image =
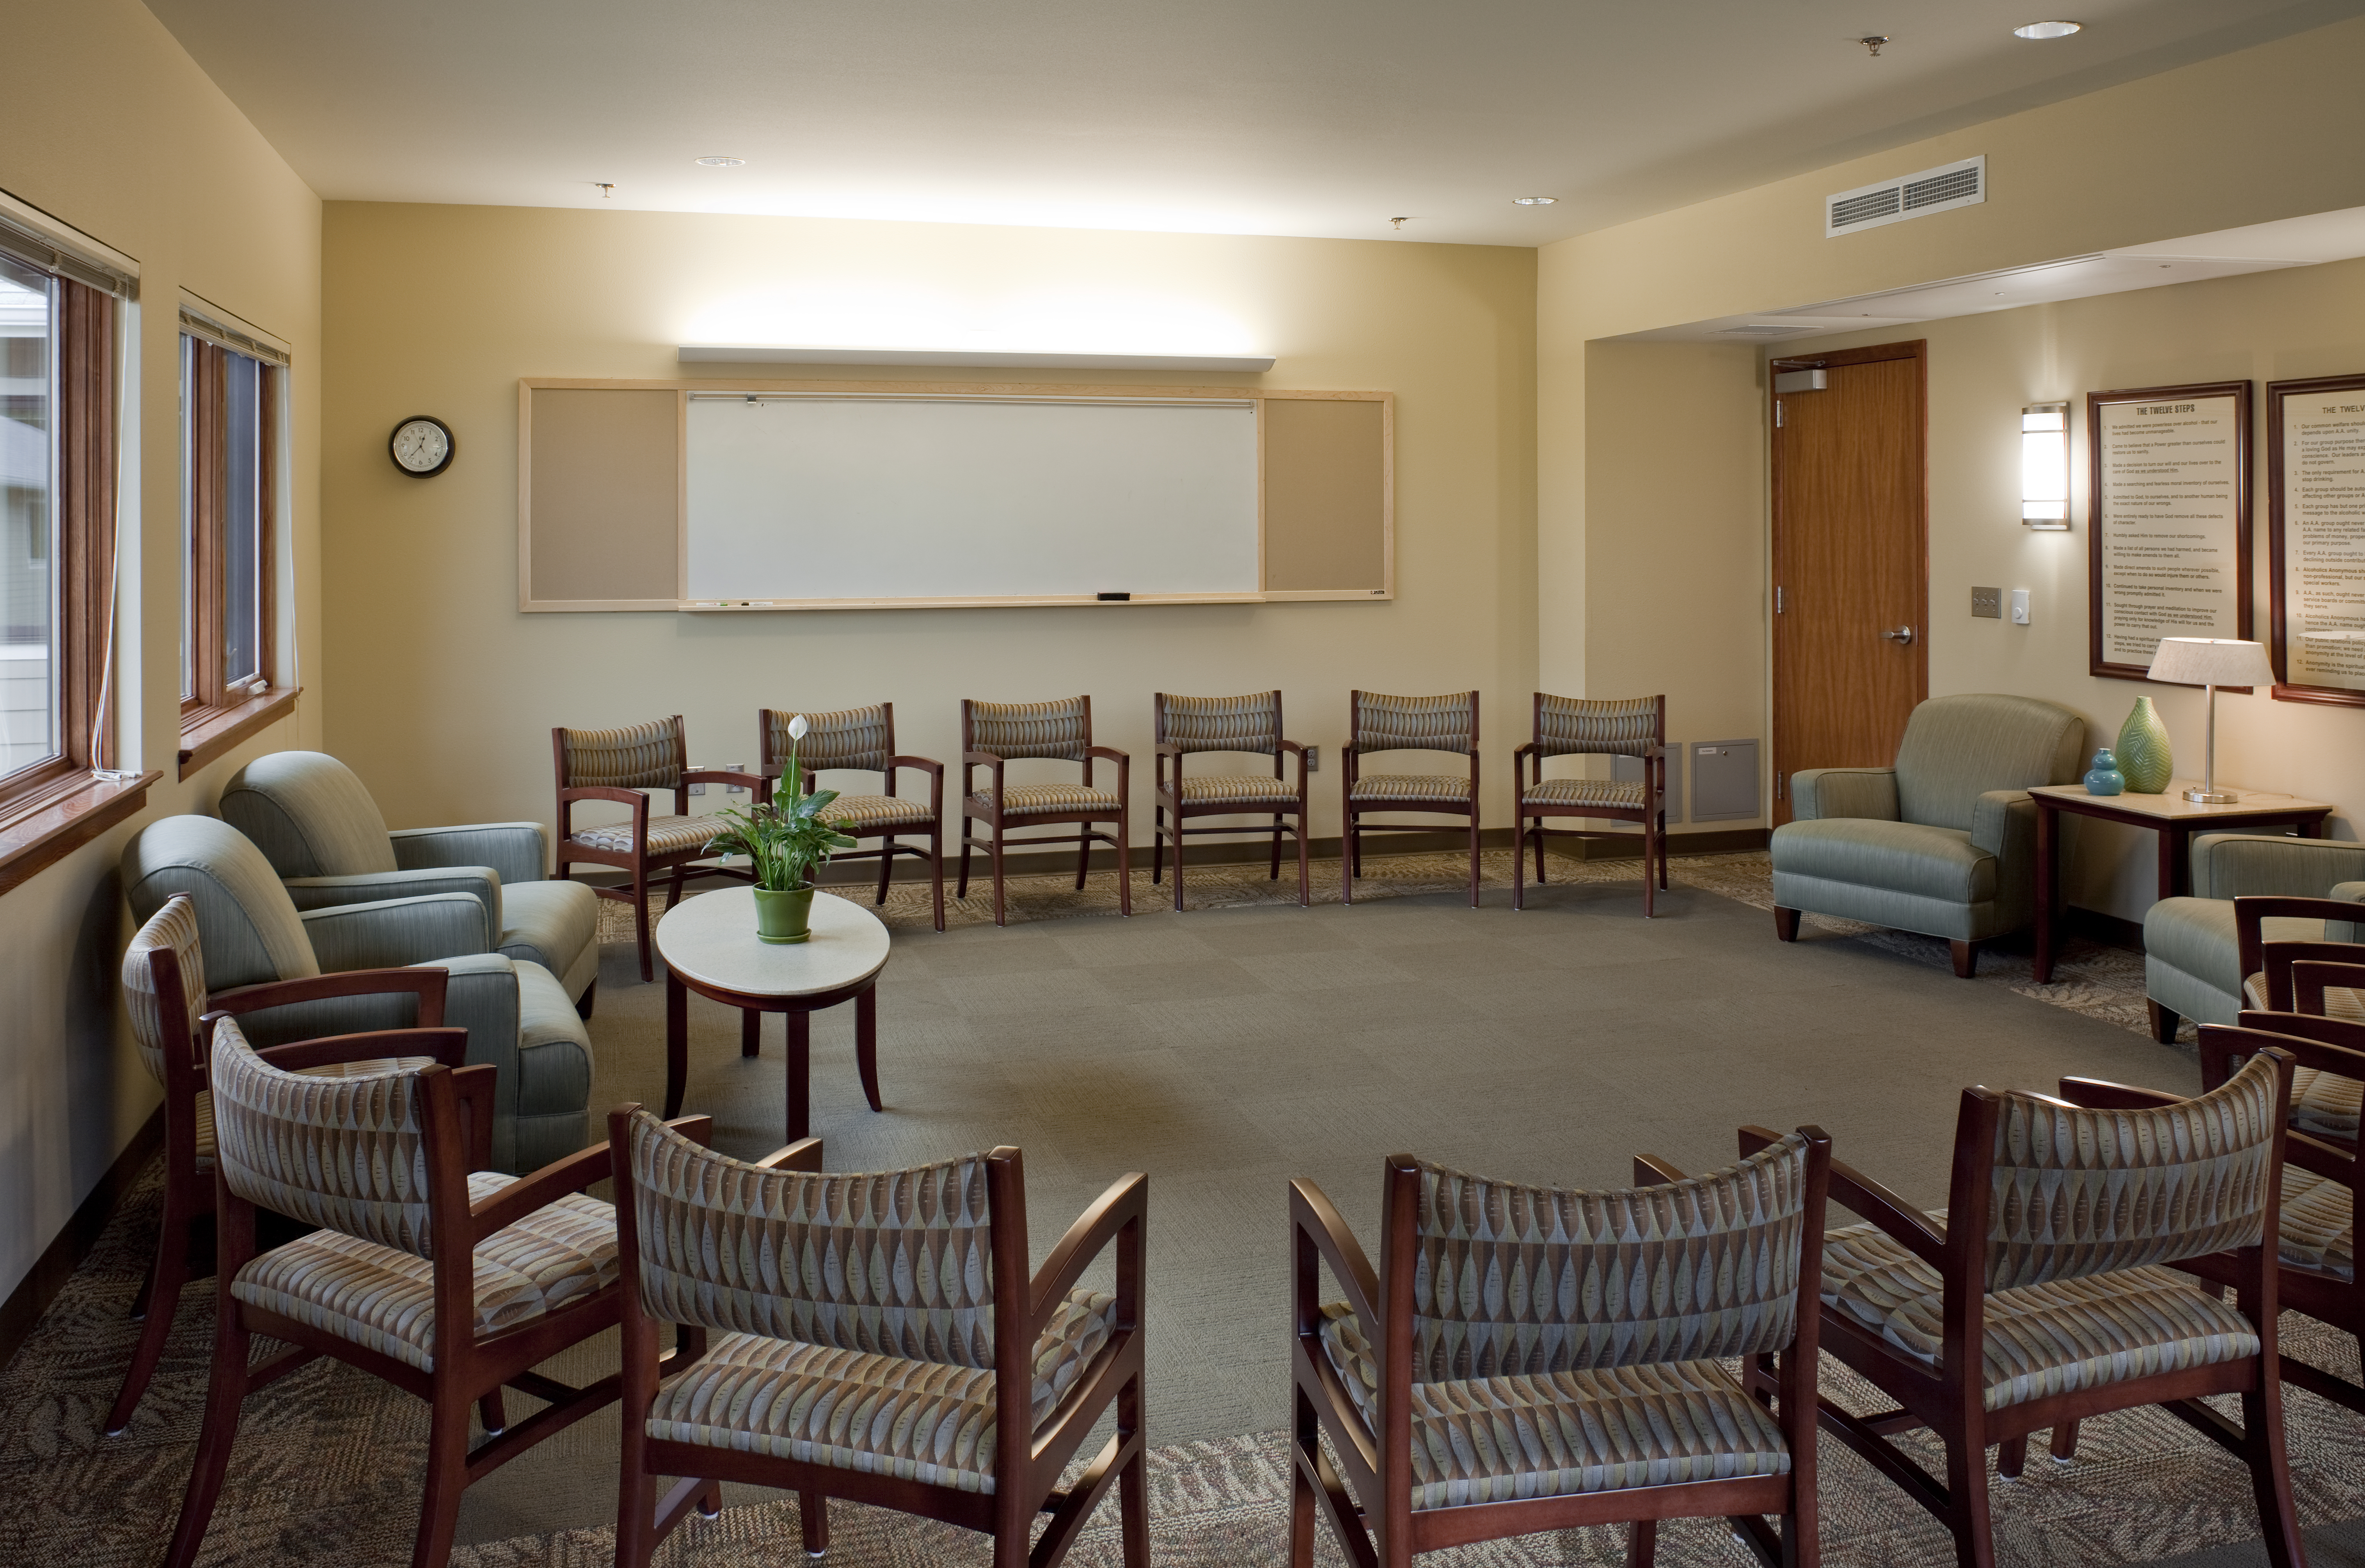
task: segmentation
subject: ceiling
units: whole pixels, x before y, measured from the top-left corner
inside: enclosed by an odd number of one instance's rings
[[[1531,245],[1664,210],[2365,13],[2365,0],[148,0],[151,8],[311,187],[327,199],[584,207]],[[2012,37],[2012,26],[2066,15],[2087,24],[2074,38],[2039,44]],[[743,167],[698,167],[700,155],[739,156]],[[1878,59],[1855,39],[1889,34]],[[1556,196],[1551,207],[1514,207],[1526,195]]]

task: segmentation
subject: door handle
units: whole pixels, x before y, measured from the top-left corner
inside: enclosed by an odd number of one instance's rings
[[[1914,630],[1910,626],[1904,626],[1896,629],[1885,631],[1880,634],[1886,639],[1895,641],[1906,645],[1911,645],[1914,640]]]

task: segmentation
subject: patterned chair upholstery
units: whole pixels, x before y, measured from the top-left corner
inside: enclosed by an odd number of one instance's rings
[[[678,902],[688,876],[752,881],[748,870],[725,865],[692,863],[712,860],[709,846],[716,824],[687,811],[690,785],[717,783],[749,790],[757,801],[766,798],[768,787],[761,776],[730,770],[689,768],[683,720],[678,716],[616,729],[581,730],[555,727],[552,731],[556,791],[556,879],[574,886],[570,876],[574,863],[609,866],[631,873],[628,887],[590,886],[594,896],[625,903],[633,910],[641,980],[649,983],[654,978],[647,887],[654,873],[671,871],[667,909]],[[626,822],[575,829],[571,817],[577,803],[596,801],[625,805],[632,814]],[[649,790],[671,790],[672,813],[651,815]]]
[[[756,1165],[724,1157],[637,1106],[611,1116],[611,1146],[628,1193],[625,1451],[618,1562],[642,1565],[665,1529],[647,1486],[653,1473],[698,1476],[723,1455],[760,1456],[827,1471],[841,1482],[804,1495],[805,1549],[818,1557],[826,1546],[824,1494],[910,1506],[897,1484],[916,1483],[949,1495],[941,1518],[998,1530],[1014,1515],[1022,1532],[1060,1465],[1033,1460],[1035,1444],[1081,1439],[1115,1393],[1107,1378],[1097,1399],[1072,1398],[1104,1367],[1139,1377],[1138,1282],[1117,1294],[1075,1288],[1030,1293],[1015,1192],[997,1196],[999,1159],[1015,1181],[1015,1150],[876,1173],[820,1173],[820,1143],[808,1138]],[[661,1365],[654,1352],[656,1322],[678,1325],[685,1350]],[[1099,1463],[1138,1463],[1138,1436],[1120,1432]],[[1138,1226],[1143,1179],[1134,1176],[1111,1191]],[[1030,1331],[1014,1335],[997,1315],[1048,1304]]]
[[[1076,889],[1084,887],[1093,842],[1106,843],[1115,851],[1120,913],[1130,915],[1129,813],[1129,757],[1122,750],[1093,745],[1090,696],[1030,703],[1001,703],[964,699],[961,703],[963,822],[960,867],[956,897],[966,898],[970,851],[980,846],[968,823],[980,821],[988,827],[996,925],[1005,923],[1004,848],[1071,840],[1079,846]],[[1030,759],[1076,762],[1081,768],[1078,783],[1009,783],[1003,775],[1006,763]],[[1045,826],[1065,823],[1079,824],[1076,833],[1014,839],[1005,834],[1010,826]],[[1093,784],[1093,760],[1108,760],[1117,767],[1114,791]],[[974,789],[976,768],[988,769],[986,788]],[[1094,829],[1093,823],[1115,821],[1115,833]]]
[[[1279,879],[1283,834],[1291,833],[1297,839],[1301,906],[1310,904],[1306,748],[1283,734],[1282,692],[1277,690],[1222,698],[1197,698],[1158,692],[1153,699],[1153,731],[1156,739],[1153,857],[1153,884],[1161,879],[1164,855],[1171,837],[1174,858],[1174,908],[1183,909],[1183,841],[1190,834],[1238,834],[1248,830],[1237,825],[1189,827],[1189,816],[1271,815],[1271,879]],[[1272,774],[1186,776],[1184,757],[1205,753],[1255,754],[1272,757]],[[1284,753],[1297,756],[1297,776],[1294,781],[1283,776]]]
[[[468,891],[485,906],[490,950],[540,965],[557,979],[569,996],[585,1005],[598,978],[597,900],[586,886],[548,878],[546,835],[540,823],[518,822],[390,831],[365,787],[345,764],[323,753],[289,751],[260,757],[234,774],[220,798],[221,817],[258,845],[301,910],[450,891]]]
[[[1545,826],[1548,820],[1588,819],[1635,823],[1642,839],[1643,914],[1653,917],[1655,892],[1666,889],[1664,696],[1622,700],[1569,698],[1538,691],[1534,696],[1533,739],[1514,750],[1513,771],[1519,796],[1519,842],[1515,845],[1513,907],[1524,908],[1525,856],[1531,842],[1537,881],[1546,881],[1545,839],[1550,836],[1631,838],[1628,834]],[[1604,756],[1641,759],[1644,777],[1634,780],[1581,777],[1544,778],[1543,763],[1558,756]]]
[[[2240,1447],[2264,1499],[2270,1554],[2291,1518],[2276,1370],[2274,1273],[2261,1243],[2278,1226],[2276,1193],[2290,1057],[2266,1051],[2215,1090],[2191,1100],[2070,1080],[2064,1097],[1966,1090],[1948,1208],[1924,1215],[1845,1167],[1833,1167],[1833,1199],[1871,1219],[1826,1236],[1821,1281],[1824,1349],[1889,1392],[1945,1443],[1952,1482],[1918,1496],[1951,1527],[1966,1563],[1990,1561],[1988,1487],[1959,1478],[1986,1475],[1985,1449],[2001,1444],[2000,1473],[2019,1474],[2029,1432],[2051,1427],[2057,1458],[2073,1452],[2076,1421],[2090,1414],[2227,1393],[2241,1394],[2245,1417]],[[1862,1417],[1839,1416],[1831,1429],[1885,1469],[1917,1462]],[[2235,1304],[2193,1280],[2236,1286]],[[1965,1338],[1958,1350],[1947,1325],[1959,1320]]]
[[[1796,940],[1799,913],[1813,912],[1948,939],[1958,976],[1972,977],[1978,944],[2018,929],[2034,917],[2035,814],[2029,786],[2073,781],[2084,767],[2085,722],[2065,707],[2031,698],[1981,694],[1931,699],[1913,710],[1892,768],[1810,768],[1791,775],[1788,792],[1795,819],[1776,828],[1772,839],[1776,933],[1783,941]]]
[[[1342,809],[1345,866],[1341,884],[1342,902],[1351,904],[1353,881],[1362,874],[1362,835],[1367,833],[1432,832],[1430,827],[1395,823],[1364,823],[1362,814],[1372,812],[1414,812],[1457,816],[1466,819],[1470,861],[1470,902],[1475,908],[1480,899],[1479,694],[1476,690],[1429,697],[1393,696],[1357,689],[1351,693],[1349,740],[1342,751]],[[1362,761],[1369,753],[1404,750],[1443,752],[1468,757],[1467,774],[1364,773]]]
[[[428,1474],[413,1561],[441,1564],[451,1549],[460,1495],[469,1481],[615,1397],[613,1381],[575,1390],[530,1370],[617,1322],[622,1297],[615,1211],[581,1192],[608,1175],[607,1148],[600,1146],[520,1178],[483,1169],[491,1068],[461,1067],[466,1038],[458,1029],[395,1030],[255,1051],[234,1016],[212,1015],[209,1075],[218,1130],[222,1268],[226,1282],[199,1453],[166,1562],[173,1568],[195,1562],[228,1467],[245,1392],[312,1358],[328,1354],[430,1402]],[[501,1388],[518,1379],[551,1409],[506,1434]],[[317,1227],[296,1240],[257,1251],[257,1209]],[[250,1340],[258,1334],[294,1348],[272,1361],[250,1366]],[[414,1043],[429,1053],[418,1067],[366,1059]],[[480,1411],[491,1439],[471,1450],[471,1410]],[[345,1070],[334,1077],[290,1070],[331,1065]]]
[[[1812,1562],[1814,1319],[1807,1260],[1818,1249],[1828,1139],[1809,1128],[1783,1137],[1754,1133],[1763,1147],[1729,1168],[1687,1180],[1652,1163],[1654,1186],[1594,1193],[1506,1183],[1396,1155],[1388,1161],[1389,1277],[1371,1279],[1365,1303],[1299,1301],[1298,1430],[1310,1408],[1331,1439],[1385,1562],[1439,1544],[1663,1514],[1616,1494],[1705,1483],[1763,1482],[1748,1497],[1666,1507],[1664,1514],[1780,1513]],[[1318,1188],[1295,1182],[1304,1280],[1317,1246],[1341,1280],[1369,1273],[1351,1238],[1339,1235]],[[1780,1401],[1762,1404],[1722,1361],[1759,1362],[1762,1376],[1777,1354],[1787,1359]],[[1393,1492],[1390,1408],[1402,1399],[1408,1416],[1408,1492]],[[1398,1310],[1410,1314],[1408,1366],[1387,1367],[1384,1324]],[[1300,1481],[1295,1540],[1310,1544],[1313,1496]],[[1460,1517],[1487,1504],[1502,1507],[1499,1525]],[[1423,1516],[1458,1510],[1452,1527]]]
[[[944,766],[935,759],[896,754],[892,703],[816,713],[768,709],[759,711],[759,772],[775,778],[793,751],[812,785],[812,776],[824,770],[852,770],[881,773],[887,794],[840,793],[828,808],[829,818],[849,837],[879,839],[879,848],[837,854],[835,860],[879,859],[880,872],[876,902],[885,903],[896,855],[911,855],[926,860],[931,871],[936,930],[944,931],[942,831]],[[930,798],[925,801],[894,794],[896,771],[912,767],[931,777]],[[789,726],[801,717],[808,728],[801,742],[790,735]],[[901,842],[904,834],[927,836],[926,848]]]

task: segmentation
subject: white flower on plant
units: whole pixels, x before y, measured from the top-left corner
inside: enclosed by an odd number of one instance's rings
[[[792,718],[788,727],[788,732],[792,741],[801,741],[809,732],[809,726],[803,715],[798,714]]]

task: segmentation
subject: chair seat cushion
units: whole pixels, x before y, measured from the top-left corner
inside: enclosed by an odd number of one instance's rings
[[[1956,904],[1984,904],[1996,898],[1998,867],[1995,857],[1973,845],[1967,831],[1870,818],[1833,818],[1792,822],[1777,829],[1770,845],[1776,872],[1810,877]]]
[[[1412,1506],[1416,1510],[1700,1481],[1788,1473],[1791,1464],[1777,1421],[1715,1361],[1699,1361],[1416,1384],[1411,1387]],[[1336,1303],[1323,1307],[1322,1347],[1369,1429],[1376,1431],[1379,1364],[1351,1308]]]
[[[2345,1186],[2288,1163],[2283,1167],[2279,1255],[2283,1265],[2322,1272],[2346,1282],[2356,1279],[2353,1193]]]
[[[702,849],[722,824],[704,817],[652,815],[646,821],[647,845],[643,853],[653,858]],[[586,829],[571,834],[568,844],[611,853],[633,853],[634,846],[631,823],[625,822]]]
[[[870,834],[891,826],[908,825],[928,826],[936,820],[926,801],[894,796],[842,794],[822,810],[824,819],[835,823],[853,822],[855,834]]]
[[[1983,1405],[1989,1410],[2135,1378],[2229,1361],[2258,1353],[2260,1340],[2248,1320],[2183,1275],[2165,1268],[2143,1267],[1989,1293],[1984,1308]],[[1824,1306],[1930,1368],[1940,1366],[1944,1342],[1943,1284],[1936,1271],[1874,1226],[1860,1224],[1833,1230],[1826,1236],[1821,1290]]]
[[[557,976],[566,977],[588,948],[596,945],[600,901],[588,883],[547,879],[502,886],[501,914],[505,928],[500,935],[499,949],[506,958],[537,963]]]
[[[2204,981],[2231,997],[2239,993],[2241,978],[2234,906],[2232,900],[2179,897],[2158,901],[2146,912],[2144,921],[2144,949],[2147,959],[2167,964]],[[2278,917],[2264,921],[2261,933],[2268,941],[2323,941],[2324,922]]]
[[[994,1491],[996,1397],[994,1371],[833,1348],[746,1333],[713,1335],[705,1357],[661,1382],[644,1428],[651,1439],[755,1453],[979,1493]],[[1040,1431],[1115,1327],[1115,1297],[1101,1293],[1072,1291],[1037,1345],[1032,1386],[1032,1428]]]
[[[1122,806],[1118,796],[1113,791],[1079,785],[1035,784],[1031,785],[1006,785],[1002,793],[1002,812],[1006,816],[1061,812],[1094,811],[1115,817]],[[991,807],[993,802],[992,792],[980,790],[972,797],[980,806]]]
[[[1243,803],[1269,803],[1295,807],[1299,798],[1295,782],[1269,776],[1186,776],[1182,779],[1179,799],[1185,804]]]
[[[261,1255],[241,1270],[230,1288],[240,1301],[303,1323],[425,1372],[433,1372],[434,1309],[432,1264],[409,1253],[324,1228]],[[610,1204],[569,1193],[481,1241],[475,1250],[475,1337],[482,1338],[542,1317],[616,1282],[620,1278],[614,1214]],[[475,1172],[468,1177],[470,1203],[481,1202],[518,1179],[497,1172]]]
[[[1448,801],[1458,809],[1469,803],[1472,780],[1465,775],[1423,775],[1366,774],[1358,778],[1349,798],[1353,803],[1377,805],[1391,802],[1419,801]]]
[[[432,1057],[406,1057],[395,1058],[377,1058],[321,1066],[301,1070],[308,1076],[334,1077],[373,1076],[382,1073],[405,1070],[415,1071],[436,1064]],[[196,1164],[200,1170],[212,1168],[217,1149],[217,1138],[210,1091],[199,1091],[195,1097]]]
[[[1577,778],[1549,778],[1524,789],[1519,799],[1522,806],[1598,806],[1638,811],[1646,807],[1646,787],[1643,781]]]

